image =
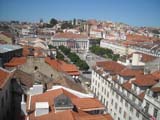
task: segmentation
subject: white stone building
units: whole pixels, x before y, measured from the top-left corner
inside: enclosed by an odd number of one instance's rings
[[[130,54],[136,51],[137,50],[135,50],[124,45],[120,43],[122,41],[108,40],[101,40],[100,43],[100,47],[111,49],[115,54],[126,55],[126,54]]]
[[[149,88],[155,84],[158,83],[159,78],[158,78],[151,74],[144,75],[142,71],[129,68],[127,68],[124,66],[115,62],[111,61],[107,61],[103,62],[97,62],[97,63],[92,72],[91,87],[91,89],[95,95],[106,107],[106,111],[111,114],[114,119],[115,120],[149,120],[153,117],[150,116],[153,115],[153,110],[152,113],[145,113],[144,100],[145,102],[144,97],[147,90]],[[160,110],[158,107],[157,112],[158,114]],[[158,120],[159,116],[157,113],[157,120]],[[152,103],[156,105],[155,101]]]
[[[55,34],[51,40],[51,43],[50,44],[56,47],[63,45],[69,48],[71,48],[71,50],[84,51],[88,51],[89,47],[89,41],[87,36],[85,35],[80,34],[66,33],[59,33]]]

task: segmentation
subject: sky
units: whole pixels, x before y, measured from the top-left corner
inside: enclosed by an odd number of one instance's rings
[[[0,0],[0,21],[4,21],[17,20],[22,21],[37,22],[41,19],[42,19],[46,22],[48,22],[51,18],[55,18],[59,20],[70,20],[75,18],[84,19],[93,19],[110,21],[117,22],[122,22],[130,25],[137,26],[143,26],[160,27],[160,0]]]

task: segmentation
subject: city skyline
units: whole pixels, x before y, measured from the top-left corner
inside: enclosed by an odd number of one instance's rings
[[[71,0],[53,0],[55,1],[49,0],[42,1],[34,0],[35,1],[27,0],[13,0],[15,1],[7,0],[1,0],[0,5],[0,21],[5,21],[16,20],[23,21],[36,22],[42,19],[46,22],[48,22],[51,18],[55,18],[59,20],[70,20],[74,18],[85,19],[110,20],[108,21],[119,22],[120,22],[135,26],[145,26],[156,27],[160,27],[160,16],[158,12],[160,11],[160,1],[158,0],[142,0],[140,1],[136,0],[132,1],[124,0],[99,0],[101,1],[93,0],[92,1],[86,0],[75,0],[77,1]]]

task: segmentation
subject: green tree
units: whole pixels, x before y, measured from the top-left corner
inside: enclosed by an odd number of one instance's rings
[[[66,47],[62,45],[60,46],[59,47],[59,48],[64,54],[68,56],[71,50],[69,50],[71,49]]]
[[[89,68],[88,64],[84,61],[79,59],[76,64],[78,66],[79,66],[80,71],[81,70],[85,70],[86,72]]]
[[[53,17],[50,21],[50,25],[53,27],[54,26],[59,22],[54,18]]]
[[[59,52],[57,50],[57,54],[56,58],[62,60],[64,60],[64,56]]]
[[[62,23],[61,27],[62,29],[73,28],[73,25],[71,23],[65,22],[63,23]]]

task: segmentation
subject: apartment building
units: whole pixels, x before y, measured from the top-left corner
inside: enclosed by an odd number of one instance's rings
[[[105,105],[106,109],[107,112],[111,114],[114,119],[115,120],[149,120],[154,116],[156,120],[158,120],[160,113],[159,115],[160,110],[158,106],[155,110],[158,113],[154,115],[154,112],[145,112],[145,99],[147,99],[147,90],[149,89],[156,84],[157,84],[160,78],[157,77],[152,74],[146,74],[144,75],[142,70],[140,70],[130,67],[126,67],[118,63],[111,61],[105,61],[103,62],[97,62],[95,67],[93,68],[92,73],[91,85],[91,89],[97,98]],[[156,102],[152,101],[151,103],[156,106]],[[160,98],[155,100],[160,101]],[[160,94],[155,94],[158,95]]]
[[[137,51],[133,49],[128,47],[125,45],[123,45],[123,41],[113,40],[101,40],[100,43],[100,47],[111,49],[115,54],[120,54],[122,56],[123,55],[130,54],[134,52],[135,52]]]

